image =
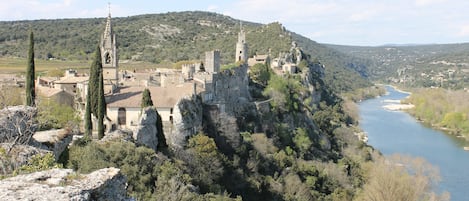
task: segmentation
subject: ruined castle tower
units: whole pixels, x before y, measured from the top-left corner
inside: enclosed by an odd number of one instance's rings
[[[111,13],[109,12],[104,32],[101,39],[101,44],[100,44],[102,60],[103,68],[103,75],[104,87],[105,93],[111,93],[117,88],[118,84],[118,59],[116,43],[116,37],[112,30],[111,19]]]
[[[205,71],[211,73],[218,73],[220,70],[220,51],[218,50],[212,50],[214,51],[209,51],[205,52],[205,64],[204,62]]]
[[[239,62],[239,61],[243,62],[247,62],[248,56],[248,49],[247,44],[245,38],[245,33],[243,29],[242,24],[240,24],[240,31],[238,34],[238,40],[236,46],[236,60],[234,61]]]

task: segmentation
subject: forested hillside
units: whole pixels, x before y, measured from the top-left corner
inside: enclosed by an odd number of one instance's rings
[[[367,60],[354,58],[289,31],[278,22],[265,25],[237,20],[230,17],[218,14],[205,12],[176,12],[161,14],[152,14],[118,18],[111,19],[117,38],[120,61],[145,61],[155,63],[172,63],[186,60],[203,59],[205,51],[219,49],[222,53],[222,63],[227,64],[234,62],[235,46],[241,23],[245,30],[250,56],[256,54],[268,54],[270,49],[271,55],[275,57],[281,52],[285,52],[290,49],[292,41],[296,41],[313,60],[317,59],[326,66],[326,81],[336,89],[343,91],[349,91],[353,88],[366,86],[370,84],[361,78],[367,76]],[[27,35],[30,29],[35,33],[36,50],[37,59],[89,60],[104,28],[105,18],[96,18],[92,19],[68,19],[0,22],[0,57],[26,57]]]
[[[389,83],[402,84],[408,87],[441,87],[453,89],[461,89],[469,86],[469,70],[467,70],[469,66],[469,43],[462,43],[458,44],[424,45],[394,46],[366,47],[349,46],[327,45],[327,46],[355,57],[366,59],[369,61],[367,66],[369,67],[370,78]]]

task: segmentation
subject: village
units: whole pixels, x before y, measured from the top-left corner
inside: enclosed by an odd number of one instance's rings
[[[256,101],[250,96],[248,74],[249,68],[257,64],[264,64],[269,66],[274,73],[281,74],[288,73],[293,74],[298,72],[298,65],[302,58],[301,49],[293,42],[290,52],[280,54],[276,59],[269,54],[258,55],[248,58],[248,44],[246,40],[246,35],[241,24],[235,49],[237,57],[232,59],[236,66],[229,69],[221,69],[221,56],[222,52],[216,49],[205,52],[205,61],[183,64],[181,69],[173,69],[159,68],[139,70],[119,70],[119,57],[117,43],[118,38],[113,30],[110,12],[99,44],[101,50],[103,78],[106,103],[105,134],[118,130],[124,130],[131,131],[138,127],[142,114],[141,103],[143,90],[147,89],[150,91],[153,103],[163,123],[164,134],[168,139],[173,134],[181,131],[176,128],[177,124],[181,124],[181,115],[177,105],[184,99],[190,99],[197,96],[201,98],[202,104],[208,105],[223,113],[236,113],[238,104]],[[83,117],[85,110],[89,75],[85,73],[80,73],[75,69],[66,69],[63,77],[54,77],[38,76],[36,82],[36,91],[44,98],[72,107]],[[194,134],[198,129],[195,124],[188,132]],[[21,78],[12,80],[19,86],[23,82]],[[96,120],[93,115],[93,128],[96,129]],[[265,100],[262,104],[269,104]]]

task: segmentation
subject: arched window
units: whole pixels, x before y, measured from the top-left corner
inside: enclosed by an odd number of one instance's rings
[[[106,52],[105,55],[104,59],[105,57],[105,64],[109,64],[111,61],[111,57],[109,52]]]
[[[126,109],[124,108],[119,108],[118,111],[118,124],[121,125],[126,125]]]

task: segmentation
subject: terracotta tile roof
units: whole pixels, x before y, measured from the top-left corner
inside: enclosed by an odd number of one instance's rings
[[[63,77],[59,80],[54,83],[60,83],[64,84],[69,83],[77,83],[85,81],[86,81],[90,78],[87,76],[84,76],[80,77]]]
[[[51,97],[63,91],[62,89],[53,88],[42,86],[37,86],[36,89],[38,90],[39,94],[44,96],[47,97]]]
[[[154,106],[158,108],[169,108],[174,107],[178,100],[184,97],[189,96],[193,94],[193,83],[184,83],[184,84],[165,87],[148,87],[153,101]],[[128,108],[131,107],[135,108],[139,108],[141,103],[142,97],[142,92],[147,87],[121,87],[118,92],[112,95],[107,96],[107,106],[115,108],[120,107],[124,107]],[[201,88],[197,88],[197,92],[200,92]]]
[[[58,80],[58,78],[56,77],[40,77],[37,79],[39,79],[43,81],[50,82]]]

